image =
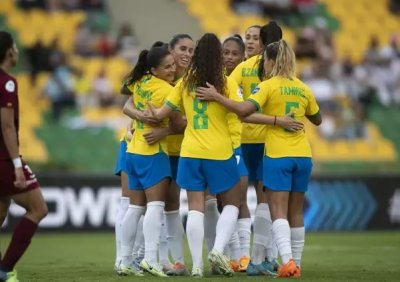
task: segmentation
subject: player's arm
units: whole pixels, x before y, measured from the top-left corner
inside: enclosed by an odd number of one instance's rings
[[[281,117],[266,115],[259,113],[254,113],[244,118],[242,118],[242,121],[249,123],[260,124],[266,124],[270,125],[279,126],[288,130],[293,131],[298,131],[303,129],[304,128],[304,124],[294,119],[293,120],[292,113],[291,113],[285,116]]]
[[[153,128],[148,132],[143,135],[143,136],[148,144],[150,145],[154,144],[169,135],[174,135],[183,133],[186,127],[186,121],[180,113],[175,111],[172,111],[169,116],[169,127],[164,128],[160,127],[157,127]]]
[[[26,187],[26,181],[22,166],[22,161],[19,155],[19,151],[17,139],[17,134],[16,129],[14,125],[14,109],[10,108],[3,107],[0,109],[1,123],[1,127],[2,133],[7,150],[14,164],[15,170],[16,179],[14,183],[16,187],[21,189]]]
[[[322,117],[320,113],[320,112],[319,110],[316,114],[312,115],[308,115],[306,116],[308,120],[314,124],[314,125],[319,126],[322,122]]]
[[[253,113],[257,110],[256,106],[252,103],[248,101],[242,102],[238,102],[228,98],[217,92],[214,86],[208,83],[207,82],[207,87],[198,87],[196,90],[196,95],[200,100],[205,101],[215,101],[217,102],[229,110],[237,114],[241,119]]]
[[[123,113],[132,119],[133,119],[149,124],[153,124],[153,125],[158,123],[161,122],[148,115],[145,115],[145,112],[137,109],[134,104],[133,99],[131,96],[126,102],[123,108]]]

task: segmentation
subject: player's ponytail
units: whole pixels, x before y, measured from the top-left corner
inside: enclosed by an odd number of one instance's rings
[[[260,43],[265,47],[270,44],[274,42],[277,42],[282,39],[282,30],[280,26],[274,21],[270,21],[269,23],[261,27],[260,32]],[[266,77],[265,78],[264,62],[265,58],[263,53],[258,63],[258,76],[261,81],[263,81]]]
[[[295,55],[293,50],[288,44],[285,40],[280,40],[279,42],[275,42],[270,44],[266,47],[264,55],[266,59],[270,59],[275,62],[272,70],[268,77],[280,76],[292,79],[295,75]]]
[[[148,72],[147,63],[147,58],[149,51],[147,50],[142,50],[139,55],[138,60],[135,66],[129,74],[127,75],[126,80],[126,85],[130,85],[138,81]]]

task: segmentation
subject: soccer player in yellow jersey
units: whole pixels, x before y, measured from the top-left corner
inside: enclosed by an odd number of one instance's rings
[[[224,207],[217,224],[215,243],[213,249],[209,254],[209,261],[224,274],[232,275],[228,260],[222,253],[234,230],[239,212],[238,208],[240,201],[238,194],[238,187],[239,176],[227,119],[228,112],[217,103],[202,102],[195,97],[195,89],[211,81],[224,95],[233,99],[238,97],[238,87],[233,81],[225,77],[223,67],[222,50],[220,41],[214,34],[208,33],[201,37],[196,46],[193,57],[188,70],[169,96],[166,103],[159,109],[152,108],[152,115],[160,119],[166,117],[169,113],[182,107],[187,117],[187,125],[184,135],[178,168],[177,184],[187,190],[189,209],[186,230],[193,263],[192,276],[197,277],[203,277],[203,269],[202,250],[204,234],[204,199],[205,191],[208,187],[211,195],[220,193]]]
[[[292,114],[296,120],[302,121],[307,117],[314,125],[320,125],[322,120],[316,100],[308,86],[295,77],[295,56],[293,50],[284,40],[267,45],[265,52],[265,61],[264,66],[266,75],[269,79],[259,84],[247,101],[239,103],[226,99],[217,93],[213,87],[197,89],[199,98],[215,100],[245,119],[254,122],[268,124],[265,140],[266,146],[265,151],[263,173],[263,183],[266,188],[267,196],[273,222],[272,227],[273,236],[283,263],[279,268],[278,277],[301,277],[300,265],[304,244],[305,233],[303,219],[303,207],[304,199],[312,169],[311,149],[303,129],[294,132],[275,126],[281,124],[286,114]],[[301,125],[294,124],[288,128],[294,130],[300,129]],[[250,115],[258,110],[266,115]]]
[[[257,25],[253,25],[253,26],[248,27],[246,31],[245,32],[245,48],[246,58],[248,59],[254,56],[256,56],[262,53],[262,45],[260,39],[260,32],[261,26]]]
[[[248,172],[243,160],[241,148],[241,135],[242,127],[241,122],[236,115],[232,113],[232,121],[229,123],[235,152],[235,156],[237,160],[240,178],[240,192],[241,204],[239,208],[239,216],[235,231],[232,236],[226,249],[230,252],[230,263],[233,270],[237,272],[242,272],[246,271],[250,260],[250,248],[251,226],[251,221],[250,214],[247,203]],[[239,34],[225,39],[222,45],[225,70],[228,76],[245,58],[245,44]],[[210,205],[210,200],[208,200],[206,204]]]
[[[242,138],[242,150],[244,161],[249,172],[249,182],[255,185],[257,197],[257,206],[253,226],[254,238],[251,259],[252,263],[259,264],[266,258],[267,268],[271,270],[277,270],[278,265],[276,261],[276,248],[272,245],[271,234],[271,221],[269,208],[267,202],[266,195],[263,191],[262,176],[263,169],[262,167],[266,129],[265,125],[260,125],[249,123],[243,123]],[[239,84],[242,89],[244,99],[248,98],[253,90],[261,81],[265,79],[264,75],[260,75],[260,68],[262,72],[263,67],[260,63],[264,55],[258,54],[245,61],[237,66],[230,76]],[[270,43],[282,39],[282,29],[273,21],[261,27],[259,36],[260,36],[262,46],[266,46]],[[253,273],[250,268],[248,275],[264,275],[264,272]]]
[[[128,176],[128,184],[131,191],[130,204],[123,221],[121,251],[122,255],[121,272],[128,274],[139,274],[131,267],[132,257],[133,239],[136,233],[137,224],[142,214],[146,211],[143,222],[143,232],[145,239],[145,253],[144,258],[140,263],[141,268],[154,275],[162,277],[166,277],[159,264],[157,254],[161,227],[160,223],[165,203],[165,198],[171,175],[168,157],[168,150],[166,138],[149,146],[144,136],[154,125],[145,124],[140,119],[135,122],[135,129],[132,139],[128,145],[126,160],[126,169]],[[173,57],[166,46],[152,47],[149,51],[144,50],[140,53],[138,61],[132,72],[129,84],[133,84],[133,100],[137,109],[146,110],[148,101],[160,106],[173,88],[169,83],[174,80],[175,65]],[[165,118],[158,126],[167,127],[169,122]],[[171,120],[175,115],[170,115]]]

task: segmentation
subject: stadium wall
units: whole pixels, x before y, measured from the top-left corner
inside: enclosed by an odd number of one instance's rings
[[[308,192],[306,196],[305,215],[305,226],[308,231],[334,231],[378,229],[400,229],[400,175],[380,175],[341,177],[335,176],[321,176],[314,177],[310,183]],[[105,177],[61,174],[39,175],[45,199],[49,207],[49,215],[40,223],[40,229],[44,231],[89,231],[110,230],[114,229],[114,221],[120,194],[119,181],[117,177]],[[10,208],[9,215],[3,227],[7,231],[11,230],[18,219],[25,211],[12,203]],[[248,193],[248,200],[250,209],[253,217],[256,205],[255,190],[251,187]],[[185,221],[187,213],[187,202],[185,190],[181,194],[181,216]]]
[[[202,33],[197,21],[187,13],[185,5],[179,1],[173,0],[133,0],[107,0],[107,7],[112,19],[112,26],[116,31],[122,23],[129,22],[133,28],[140,44],[144,48],[148,48],[156,41],[160,40],[165,42],[169,42],[173,35],[180,33],[186,33],[190,35],[195,39],[200,37]]]

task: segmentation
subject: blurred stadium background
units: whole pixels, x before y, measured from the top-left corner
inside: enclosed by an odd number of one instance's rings
[[[284,38],[296,49],[298,74],[312,88],[322,109],[324,121],[320,128],[306,127],[314,153],[314,172],[307,199],[305,222],[308,231],[317,231],[383,229],[395,229],[398,235],[400,222],[400,1],[392,0],[170,0],[0,0],[0,29],[9,31],[15,36],[20,52],[21,60],[15,71],[18,80],[21,109],[21,123],[20,136],[22,154],[40,178],[51,213],[42,223],[42,230],[70,231],[91,230],[112,230],[116,204],[119,196],[118,179],[113,174],[119,140],[127,120],[120,111],[125,99],[118,94],[124,76],[133,66],[141,48],[147,48],[156,40],[168,41],[175,33],[189,33],[195,40],[205,32],[214,32],[222,39],[235,33],[243,34],[248,25],[263,24],[274,18],[283,26]],[[15,216],[23,212],[13,205],[5,229],[11,229]],[[255,194],[250,189],[249,202],[254,209]],[[182,192],[183,210],[185,214],[185,196]],[[57,83],[61,78],[64,87]]]

